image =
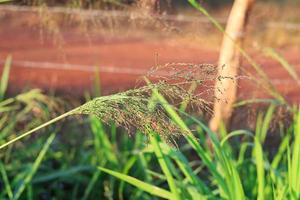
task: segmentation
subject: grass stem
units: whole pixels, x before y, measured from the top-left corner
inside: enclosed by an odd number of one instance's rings
[[[0,149],[2,149],[11,144],[14,143],[19,140],[33,133],[34,132],[39,130],[56,122],[68,116],[75,114],[75,112],[81,107],[78,107],[74,109],[59,116],[39,126],[26,132],[11,140],[5,143],[0,146]]]

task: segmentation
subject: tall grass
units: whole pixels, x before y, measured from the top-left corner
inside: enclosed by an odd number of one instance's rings
[[[267,135],[277,104],[271,104],[267,111],[258,115],[255,132],[244,130],[236,130],[228,133],[224,127],[219,137],[206,126],[199,118],[192,116],[168,103],[169,96],[165,96],[172,86],[158,85],[152,84],[147,80],[149,85],[141,88],[110,96],[97,98],[33,130],[37,130],[74,113],[90,114],[95,115],[86,119],[84,124],[91,128],[80,128],[75,124],[67,129],[56,129],[67,133],[68,142],[73,143],[73,147],[66,148],[64,143],[54,140],[53,133],[44,144],[43,136],[36,141],[42,149],[39,153],[36,145],[26,147],[28,152],[34,151],[37,156],[36,160],[25,169],[15,167],[18,160],[26,158],[22,151],[11,153],[10,148],[18,148],[16,141],[25,136],[7,141],[1,147],[9,147],[2,154],[1,176],[4,186],[1,195],[10,199],[37,198],[39,194],[43,193],[49,196],[53,195],[57,197],[65,198],[65,192],[60,191],[54,183],[58,181],[62,183],[64,190],[69,191],[75,199],[81,195],[85,199],[92,199],[100,196],[107,199],[150,199],[154,198],[175,199],[299,199],[299,192],[299,151],[300,141],[298,135],[300,128],[300,110],[295,108],[293,124],[287,129],[277,153],[271,155],[269,150],[264,148],[264,144],[267,139]],[[139,105],[142,110],[152,114],[158,106],[160,112],[165,112],[163,119],[155,118],[158,125],[174,127],[168,131],[177,130],[185,139],[187,144],[185,148],[174,147],[174,142],[170,142],[167,137],[172,137],[158,127],[150,124],[145,115],[140,118],[130,118],[132,107],[125,107],[130,103],[136,105],[135,98],[146,101]],[[147,135],[137,135],[136,141],[131,139],[123,132],[117,133],[113,125],[110,129],[99,120],[107,110],[117,112],[121,119],[110,121],[104,118],[107,125],[113,123],[121,125],[129,120],[134,121],[136,125],[124,126],[128,129],[135,127]],[[197,138],[204,134],[210,139],[211,145],[207,144],[208,140],[203,141]],[[239,137],[239,143],[235,144],[231,141],[235,137]],[[45,192],[44,187],[48,188],[53,194]],[[54,167],[52,162],[58,163],[59,167]],[[25,135],[30,135],[33,131],[29,131]],[[150,143],[145,145],[147,137]],[[109,115],[111,120],[116,115]],[[142,122],[144,126],[136,126]],[[121,106],[114,110],[116,105]],[[183,101],[186,97],[181,95]],[[83,139],[78,141],[78,136]],[[52,142],[53,148],[49,147]],[[136,115],[140,113],[133,111]]]
[[[206,165],[205,176],[199,179],[199,176],[194,177],[193,171],[185,170],[189,168],[187,164],[178,163],[177,172],[173,172],[174,175],[179,172],[187,176],[174,180],[181,193],[181,199],[203,199],[207,198],[211,199],[215,198],[234,199],[299,199],[298,188],[298,178],[297,180],[299,166],[298,159],[298,146],[300,143],[297,139],[299,131],[299,122],[300,110],[296,111],[294,122],[290,130],[293,129],[295,140],[292,142],[293,150],[292,156],[288,150],[287,139],[282,140],[281,148],[275,156],[271,157],[262,148],[264,141],[261,136],[263,130],[269,127],[269,121],[272,116],[271,111],[274,105],[271,105],[262,122],[257,123],[257,133],[251,133],[248,131],[243,131],[228,133],[228,137],[221,144],[217,138],[216,134],[212,132],[201,122],[194,118],[195,123],[204,129],[213,142],[215,157],[211,158],[204,157],[203,155],[209,155],[209,149],[202,151],[203,149],[198,142],[193,144],[199,147],[194,149],[201,159],[204,165]],[[234,151],[230,153],[224,144],[228,142],[228,138],[239,135],[244,135],[252,140],[240,143],[240,146],[230,146]],[[162,158],[162,156],[167,157],[175,161],[188,159],[179,153],[171,155],[168,150],[165,150],[163,155],[156,155],[158,160]],[[238,157],[235,156],[245,144],[249,150],[247,154],[243,153],[242,157],[242,161],[238,162]],[[181,123],[180,117],[176,114],[175,110],[170,107],[169,113],[173,118],[177,118],[177,122]],[[114,173],[101,168],[103,171],[119,178],[119,174]],[[152,144],[151,148],[153,152],[158,151],[157,146]],[[169,149],[169,147],[160,142],[160,144],[165,149]],[[159,177],[165,180],[168,175],[165,174]],[[135,183],[134,185],[142,190],[146,190]],[[124,177],[121,179],[126,181],[131,177]],[[193,176],[193,184],[187,182],[188,179],[192,180]],[[179,126],[186,131],[186,125]],[[212,178],[209,178],[207,172],[211,173]],[[186,137],[189,142],[193,136],[191,137]],[[190,191],[183,191],[188,187]],[[290,190],[286,190],[289,184]],[[170,195],[168,199],[174,199]],[[205,185],[203,185],[203,180],[205,180]],[[171,170],[175,167],[169,167]],[[280,185],[277,180],[281,181]],[[181,184],[185,182],[186,180],[186,184]],[[202,185],[204,188],[200,189]]]
[[[147,80],[147,86],[108,96],[96,98],[37,127],[41,121],[33,117],[30,111],[42,102],[49,103],[49,99],[36,90],[21,94],[13,98],[4,99],[8,78],[9,58],[1,80],[0,118],[1,136],[0,168],[2,184],[0,198],[17,199],[36,199],[45,197],[76,199],[80,197],[87,199],[101,198],[106,199],[208,199],[300,199],[299,179],[300,171],[299,155],[300,151],[300,108],[293,110],[294,117],[292,125],[286,129],[282,129],[284,136],[275,153],[268,150],[265,146],[271,122],[277,105],[272,101],[267,111],[258,115],[254,132],[247,130],[235,130],[229,133],[224,126],[221,135],[213,132],[196,116],[184,112],[189,102],[201,108],[207,108],[207,103],[198,96],[191,95],[195,85],[188,91],[179,84],[168,84],[163,81],[153,85]],[[67,117],[80,114],[92,115],[83,120],[73,121],[66,127],[55,126],[54,123]],[[32,124],[26,124],[27,131],[21,135],[16,133],[18,120],[28,117],[35,120]],[[19,141],[37,131],[44,131],[41,135],[25,146]],[[201,83],[205,80],[189,76],[188,85]],[[178,145],[174,140],[181,136],[184,140],[183,145]],[[180,79],[185,78],[180,70],[175,73]],[[47,107],[37,107],[45,113],[49,112]],[[32,163],[27,160],[36,154],[36,158]],[[238,144],[232,141],[237,136]],[[182,102],[176,108],[176,101]],[[137,133],[134,140],[130,137]],[[122,126],[125,130],[117,127]]]

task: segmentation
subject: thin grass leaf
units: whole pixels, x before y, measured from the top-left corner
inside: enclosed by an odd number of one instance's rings
[[[32,186],[31,184],[28,184],[27,189],[27,200],[33,200],[33,194],[32,189],[33,191]]]
[[[190,99],[188,98],[187,98],[183,100],[180,105],[180,108],[178,108],[182,111],[185,111],[189,103]],[[198,86],[196,82],[192,82],[192,83],[188,91],[188,93],[192,95],[197,88],[197,86]]]
[[[6,192],[8,197],[10,198],[8,199],[13,199],[13,195],[9,181],[7,175],[5,168],[2,162],[0,160],[0,168],[1,174],[5,189]]]
[[[84,192],[84,194],[82,198],[82,200],[84,200],[88,199],[88,198],[94,187],[94,186],[96,183],[101,173],[101,171],[97,170],[93,175]]]
[[[202,196],[204,198],[205,195],[212,195],[209,188],[207,187],[205,183],[200,180],[195,174],[188,161],[184,155],[179,151],[177,151],[165,144],[164,143],[160,143],[160,146],[164,154],[173,159],[177,164],[180,169],[187,179],[190,184],[194,186],[197,190],[198,191],[198,195]]]
[[[263,117],[264,117],[262,112],[259,112],[257,116],[256,122],[255,133],[260,140],[260,142],[262,137],[261,136],[263,124]]]
[[[124,174],[128,174],[129,171],[137,160],[138,156],[136,155],[130,158],[129,159],[126,163],[122,172]],[[119,199],[121,200],[125,199],[123,197],[123,192],[125,184],[122,180],[121,182],[118,190]]]
[[[254,140],[254,150],[256,166],[257,176],[258,191],[258,195],[257,199],[260,200],[264,200],[265,188],[265,174],[264,165],[263,152],[262,147],[260,141],[258,137],[255,137]]]
[[[300,78],[297,72],[294,67],[290,64],[289,63],[283,56],[274,49],[272,48],[266,48],[264,49],[263,50],[264,54],[265,54],[270,57],[279,62],[281,65],[288,73],[297,83],[298,84],[300,84]]]
[[[237,163],[238,166],[243,164],[245,161],[245,155],[248,147],[253,146],[253,145],[252,143],[244,142],[243,142],[240,147],[238,158]]]
[[[262,99],[256,98],[254,99],[248,99],[239,101],[235,103],[234,104],[233,106],[234,108],[244,106],[250,104],[257,104],[262,103],[273,104],[278,105],[281,103],[278,100],[274,99]]]
[[[275,111],[276,106],[277,105],[271,104],[268,109],[266,113],[262,123],[262,127],[259,135],[260,142],[263,144],[266,138],[269,127],[273,116],[274,111]]]
[[[56,135],[56,133],[52,133],[47,139],[40,152],[38,156],[34,162],[31,168],[26,176],[24,180],[16,191],[14,196],[13,199],[15,200],[19,199],[27,186],[31,181],[33,177],[37,171],[40,165],[48,150]]]
[[[110,141],[107,134],[106,134],[102,123],[100,120],[93,116],[90,117],[90,122],[91,128],[95,138],[94,141],[95,143],[96,153],[100,156],[99,159],[103,159],[102,156],[103,156],[111,163],[117,166],[118,160],[115,153],[114,152],[113,146]]]
[[[15,138],[10,140],[7,142],[6,142],[0,146],[0,149],[2,149],[13,143],[14,143],[27,136],[28,136],[37,131],[54,123],[60,120],[65,118],[66,117],[75,114],[73,113],[79,109],[77,108],[74,109],[57,117],[43,124],[20,135]]]
[[[299,199],[300,195],[300,179],[297,177],[300,177],[300,108],[296,114],[295,114],[294,133],[294,137],[295,137],[293,146],[293,150],[291,159],[290,170],[290,178],[289,182],[291,190],[292,195]]]
[[[290,134],[286,134],[282,140],[277,152],[272,161],[271,165],[273,169],[277,169],[279,165],[281,160],[286,156],[286,152],[289,144],[290,144],[290,140],[291,138]]]
[[[93,170],[94,169],[90,166],[82,165],[84,166],[74,166],[68,169],[64,170],[58,170],[51,173],[48,173],[44,175],[40,175],[40,176],[33,179],[32,182],[34,184],[36,184],[48,182],[55,180],[55,179],[68,178],[75,176],[75,174],[79,174],[81,172],[89,172]]]
[[[0,103],[4,98],[4,97],[7,87],[9,78],[9,74],[11,65],[12,57],[10,56],[8,56],[5,62],[4,67],[2,73],[0,84]]]
[[[174,199],[174,197],[172,193],[168,191],[150,184],[139,180],[133,177],[114,171],[105,168],[99,167],[98,168],[98,169],[106,173],[116,177],[119,179],[124,181],[136,187],[153,195],[166,199]]]
[[[168,184],[173,195],[175,200],[179,200],[181,199],[180,194],[177,187],[175,183],[175,181],[170,170],[170,164],[167,160],[166,156],[163,153],[160,147],[157,137],[157,134],[156,136],[154,132],[152,137],[151,135],[150,137],[150,141],[153,146],[155,154],[157,158],[161,168],[166,177]]]

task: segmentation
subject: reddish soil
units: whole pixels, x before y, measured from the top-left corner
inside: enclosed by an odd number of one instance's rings
[[[95,66],[99,67],[101,83],[101,89],[105,94],[134,87],[138,78],[146,73],[149,68],[153,67],[158,59],[159,64],[170,62],[217,63],[218,51],[206,49],[200,46],[190,45],[180,42],[174,42],[174,40],[162,39],[122,38],[114,38],[96,34],[90,35],[89,39],[83,34],[66,29],[62,31],[62,40],[57,42],[50,37],[45,35],[41,35],[39,30],[36,26],[31,27],[23,25],[14,26],[9,24],[10,22],[3,19],[0,22],[0,59],[2,63],[9,54],[13,56],[13,61],[9,83],[9,91],[14,93],[22,90],[27,87],[36,87],[56,92],[74,95],[82,95],[84,91],[89,90],[93,87],[95,75]],[[300,87],[277,62],[264,57],[251,50],[253,56],[261,65],[279,91],[291,102],[300,102]],[[239,98],[266,97],[266,93],[259,86],[248,80],[246,79],[240,81]],[[290,63],[294,66],[298,73],[300,73],[300,61],[299,52],[290,50],[286,50],[281,52]],[[243,67],[251,68],[246,62]]]

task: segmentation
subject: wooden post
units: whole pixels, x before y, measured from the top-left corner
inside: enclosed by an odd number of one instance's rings
[[[220,51],[218,66],[218,73],[220,77],[236,77],[238,73],[238,69],[240,65],[240,54],[235,45],[241,45],[246,23],[247,21],[247,17],[254,0],[235,0],[228,19],[226,29],[226,34],[224,34],[222,44]],[[224,121],[226,125],[231,117],[232,111],[232,106],[236,99],[237,83],[235,79],[225,78],[221,78],[221,80],[216,82],[215,89],[215,95],[216,99],[214,105],[214,114],[209,124],[210,128],[214,131],[217,131],[219,127],[221,122]]]

